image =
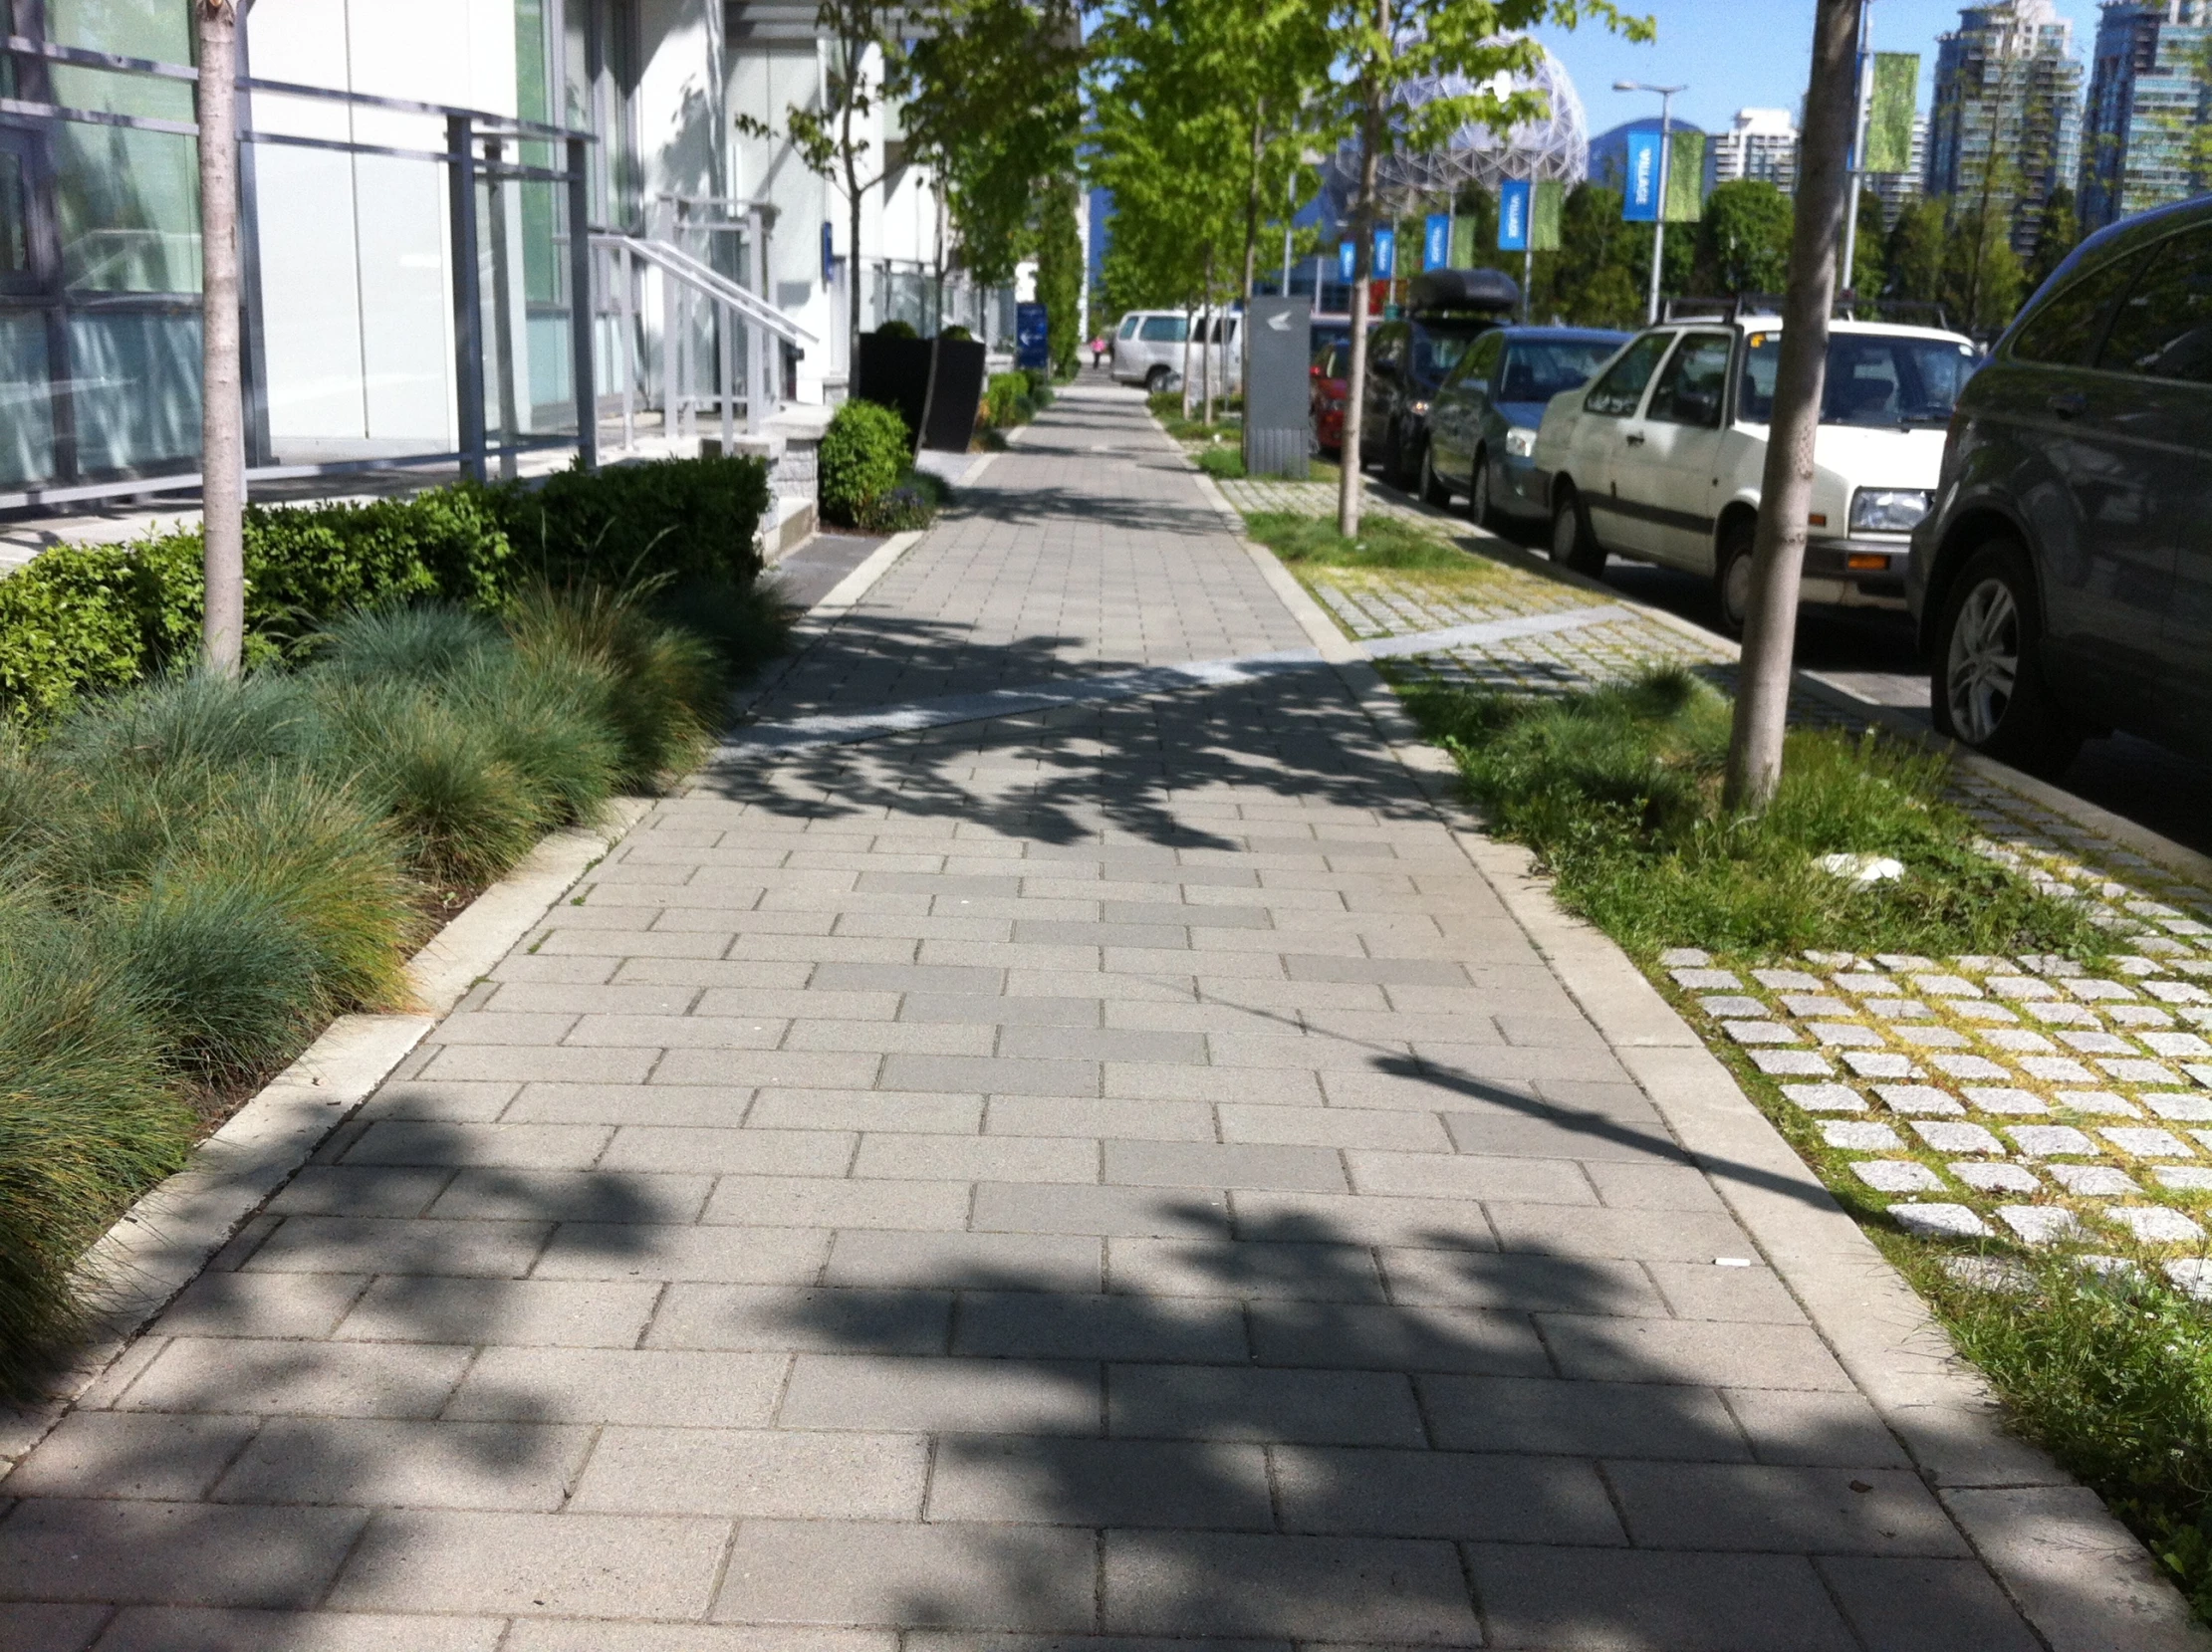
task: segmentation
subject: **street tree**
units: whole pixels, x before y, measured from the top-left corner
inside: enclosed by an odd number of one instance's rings
[[[201,494],[204,525],[203,664],[211,674],[234,678],[241,671],[244,592],[242,528],[244,499],[236,94],[238,17],[235,0],[195,0],[199,72],[197,106],[202,275]]]
[[[1883,244],[1885,291],[1892,296],[1931,305],[1943,298],[1943,264],[1947,235],[1948,203],[1940,197],[1905,201]]]
[[[1771,182],[1754,178],[1721,183],[1707,199],[1695,235],[1696,281],[1702,291],[1721,295],[1780,292],[1786,279],[1792,236],[1793,214],[1790,198]]]
[[[1761,814],[1772,800],[1781,778],[1796,625],[1831,320],[1848,192],[1847,158],[1855,122],[1855,79],[1861,0],[1818,0],[1802,149],[1802,162],[1783,311],[1781,340],[1755,539],[1745,637],[1723,789],[1724,807],[1741,814]]]
[[[1376,190],[1380,161],[1387,152],[1438,150],[1466,125],[1482,124],[1500,133],[1547,113],[1545,96],[1534,90],[1513,90],[1512,75],[1532,73],[1541,63],[1542,47],[1523,32],[1540,24],[1569,28],[1593,20],[1634,41],[1654,36],[1651,19],[1630,17],[1608,0],[1329,0],[1326,15],[1330,77],[1316,92],[1335,101],[1341,123],[1351,133],[1353,165],[1351,232],[1355,248],[1342,474],[1338,515],[1339,532],[1349,537],[1358,531],[1361,499],[1358,455],[1367,359],[1366,338],[1373,231],[1381,203]],[[1456,76],[1473,89],[1463,95],[1436,97],[1412,107],[1402,96],[1413,83]]]
[[[2034,253],[2027,266],[2025,284],[2029,292],[2039,288],[2082,239],[2075,192],[2062,184],[2054,188],[2046,199],[2040,217]]]

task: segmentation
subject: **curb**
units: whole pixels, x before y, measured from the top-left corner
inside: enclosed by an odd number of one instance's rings
[[[2042,1451],[2004,1432],[2001,1407],[1984,1379],[1961,1359],[1927,1307],[1623,951],[1600,931],[1561,910],[1526,850],[1485,836],[1454,793],[1457,765],[1423,738],[1380,674],[1362,660],[1338,660],[1334,667],[1350,694],[1443,819],[1461,848],[1637,1082],[1806,1312],[1815,1329],[1904,1448],[1967,1540],[2053,1652],[2204,1652],[2212,1641],[2140,1542],[2103,1506]],[[1202,477],[1208,496],[1237,523],[1239,540],[1318,647],[1344,646],[1343,632],[1267,548],[1241,535],[1242,516]]]
[[[194,1149],[186,1166],[142,1195],[87,1253],[78,1267],[99,1330],[47,1399],[30,1408],[0,1408],[0,1479],[58,1423],[71,1405],[124,1355],[135,1337],[361,1105],[483,974],[495,965],[651,807],[647,798],[615,799],[601,826],[555,832],[440,930],[408,965],[419,1007],[413,1013],[341,1016],[291,1064]]]

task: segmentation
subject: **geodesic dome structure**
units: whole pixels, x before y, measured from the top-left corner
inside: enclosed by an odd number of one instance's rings
[[[1378,182],[1382,193],[1407,207],[1452,194],[1471,182],[1495,192],[1502,181],[1532,179],[1579,183],[1587,177],[1589,144],[1585,110],[1566,68],[1546,49],[1533,72],[1498,76],[1492,85],[1500,95],[1519,90],[1538,90],[1547,96],[1548,114],[1543,118],[1522,123],[1501,134],[1482,124],[1464,125],[1441,150],[1386,154],[1379,163]],[[1397,103],[1415,109],[1439,98],[1468,96],[1482,85],[1455,75],[1414,81],[1401,90]],[[1356,150],[1339,156],[1339,169],[1350,169]]]

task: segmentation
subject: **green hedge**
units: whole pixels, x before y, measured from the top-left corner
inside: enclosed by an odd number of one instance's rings
[[[908,471],[912,449],[910,433],[901,415],[892,407],[866,400],[850,399],[839,406],[825,432],[819,449],[819,490],[822,512],[833,522],[865,527],[871,504],[896,487]]]
[[[1004,429],[1029,422],[1035,409],[1031,377],[1023,371],[992,374],[986,382],[985,411],[991,428]]]
[[[411,499],[247,509],[244,524],[247,661],[257,666],[293,656],[315,628],[350,611],[434,598],[478,612],[495,611],[527,580],[629,588],[644,583],[744,590],[759,573],[756,531],[769,503],[766,466],[756,458],[734,457],[668,461],[558,474],[537,487],[457,485],[429,490]],[[202,535],[195,528],[119,545],[56,548],[0,583],[0,721],[36,729],[53,721],[80,693],[123,687],[191,655],[198,648],[203,607]]]

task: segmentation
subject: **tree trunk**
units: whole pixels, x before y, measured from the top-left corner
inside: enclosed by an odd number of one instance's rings
[[[851,90],[844,118],[845,130],[844,157],[849,197],[849,394],[858,381],[859,342],[861,330],[860,260],[861,196],[851,129],[852,118]]]
[[[1338,529],[1347,539],[1357,535],[1360,520],[1362,411],[1367,359],[1367,323],[1372,244],[1372,203],[1378,167],[1378,150],[1384,129],[1378,98],[1370,94],[1361,131],[1358,191],[1352,214],[1354,249],[1350,350],[1340,462],[1341,467]],[[1383,21],[1387,24],[1386,0]]]
[[[1757,526],[1745,641],[1724,786],[1724,807],[1735,813],[1759,813],[1771,802],[1781,776],[1796,625],[1830,326],[1846,192],[1845,164],[1853,99],[1850,69],[1857,52],[1859,0],[1819,0],[1802,153],[1804,157],[1794,225],[1779,358]]]
[[[1210,427],[1214,421],[1214,364],[1219,353],[1219,336],[1222,320],[1214,311],[1214,280],[1215,258],[1213,249],[1209,246],[1206,263],[1203,315],[1205,334],[1201,347],[1202,415],[1204,425]]]
[[[204,521],[204,574],[203,664],[210,673],[233,678],[241,671],[244,594],[242,521],[244,499],[238,235],[238,184],[236,122],[236,13],[230,0],[203,0],[194,6],[198,24],[199,74],[197,93],[203,311],[201,485]]]

